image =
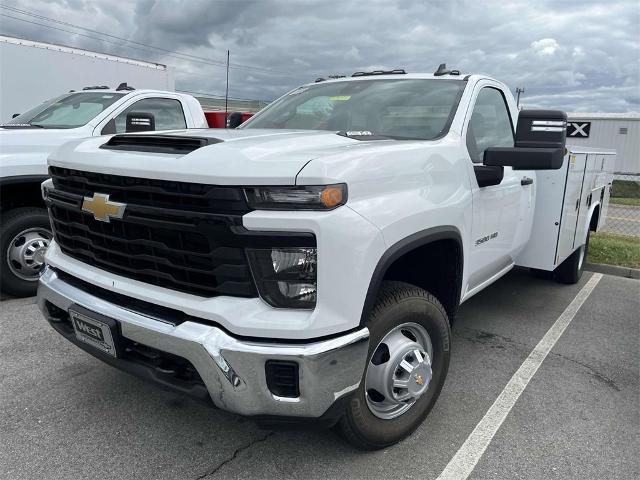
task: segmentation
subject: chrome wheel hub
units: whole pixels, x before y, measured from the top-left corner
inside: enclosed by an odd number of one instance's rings
[[[6,253],[8,266],[12,273],[19,278],[29,281],[33,281],[37,280],[42,270],[44,263],[44,255],[52,237],[51,232],[40,228],[31,228],[18,233],[10,242]]]
[[[393,419],[403,414],[428,390],[432,375],[432,360],[433,350],[430,338],[425,328],[415,323],[406,323],[395,328],[387,334],[377,346],[368,364],[365,379],[365,392],[367,404],[371,412],[377,417],[383,419]]]

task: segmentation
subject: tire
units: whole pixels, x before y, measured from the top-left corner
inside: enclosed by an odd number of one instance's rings
[[[0,224],[0,291],[5,294],[20,297],[32,296],[36,294],[39,275],[42,268],[44,251],[52,238],[50,223],[47,212],[44,208],[24,207],[3,212]]]
[[[370,341],[367,365],[359,387],[348,402],[343,416],[337,426],[341,434],[355,447],[365,450],[376,450],[395,444],[410,435],[423,421],[434,405],[444,384],[449,365],[451,337],[449,319],[442,305],[434,296],[422,289],[402,282],[384,282],[369,321]],[[399,406],[395,414],[379,412],[380,393],[372,390],[369,375],[375,370],[374,363],[379,363],[379,368],[385,366],[385,360],[391,371],[407,376],[412,388],[426,388],[405,412],[401,412],[404,407]],[[384,350],[381,341],[394,335],[399,339],[398,330],[405,338],[415,337],[426,330],[431,343],[431,377],[427,381],[417,373],[405,373],[401,368],[393,367],[398,359],[408,357],[396,356],[388,347],[386,357],[379,352]],[[414,333],[403,330],[403,328],[416,328]],[[381,414],[389,416],[396,414],[394,418],[381,418]],[[407,344],[406,348],[414,348]],[[397,349],[399,353],[405,350]]]
[[[590,235],[590,231],[587,231],[586,239],[584,244],[563,261],[561,265],[555,270],[555,277],[559,282],[567,284],[574,284],[579,281],[583,273],[585,264],[587,259]]]

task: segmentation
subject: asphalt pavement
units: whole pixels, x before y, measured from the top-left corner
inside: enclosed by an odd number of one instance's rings
[[[364,478],[436,478],[463,444],[528,355],[591,277],[588,272],[578,285],[569,286],[531,277],[525,270],[514,271],[464,304],[453,329],[452,362],[443,393],[427,420],[410,438],[393,447],[373,453],[358,452],[331,431],[262,430],[253,422],[164,391],[99,362],[59,336],[43,321],[32,299],[0,302],[0,356],[3,368],[0,377],[0,479],[39,478],[161,479]],[[640,281],[605,275],[574,317],[500,427],[469,478],[482,479],[598,478],[603,479],[638,478],[640,474],[639,417],[639,341]]]

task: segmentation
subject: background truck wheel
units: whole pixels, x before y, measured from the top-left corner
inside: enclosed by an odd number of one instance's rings
[[[420,425],[435,403],[440,393],[448,370],[450,355],[450,324],[444,308],[434,296],[420,288],[400,282],[384,282],[369,321],[370,343],[367,367],[359,387],[347,404],[346,411],[338,425],[339,430],[348,441],[360,449],[373,450],[387,447],[396,443],[409,435]]]
[[[1,217],[0,236],[0,262],[0,291],[7,294],[23,297],[35,295],[39,276],[44,264],[44,254],[52,238],[49,218],[45,209],[30,207],[25,207],[4,212]]]
[[[587,260],[590,233],[588,230],[587,233],[585,244],[572,253],[555,271],[555,278],[562,283],[571,284],[577,283],[581,278],[585,264]]]

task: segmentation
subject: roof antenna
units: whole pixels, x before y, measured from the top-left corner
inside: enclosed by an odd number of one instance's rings
[[[434,74],[434,76],[441,76],[446,75],[451,73],[451,71],[446,68],[446,64],[445,63],[441,63],[438,68],[437,70]]]
[[[135,90],[134,87],[129,86],[128,87],[127,82],[122,82],[121,85],[120,83],[116,89],[116,91],[120,91],[124,90],[129,91]]]
[[[459,70],[448,70],[445,63],[441,63],[443,64],[440,64],[437,70],[434,74],[434,76],[453,75],[457,76],[461,74]]]
[[[230,54],[230,50],[227,50],[226,73],[226,79],[225,102],[225,119],[224,126],[225,128],[229,128],[228,121],[229,120],[228,115],[228,103],[229,81],[229,66]]]

